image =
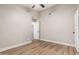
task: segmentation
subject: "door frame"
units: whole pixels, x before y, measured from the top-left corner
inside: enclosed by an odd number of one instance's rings
[[[35,21],[31,21],[34,22],[38,22],[39,24],[39,38],[36,40],[40,40],[40,21],[36,19],[37,20]],[[34,34],[33,27],[33,23],[32,25],[32,36],[33,40],[34,38],[33,34],[34,36],[33,32]],[[34,20],[35,20],[35,19],[31,19]]]
[[[78,11],[77,9],[74,16],[74,20],[75,30],[75,47],[78,52],[79,52],[78,43],[79,39],[78,41],[78,30],[79,32],[78,25],[78,20],[79,16]]]

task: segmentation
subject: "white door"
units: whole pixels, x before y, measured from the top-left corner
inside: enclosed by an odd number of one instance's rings
[[[33,29],[33,39],[39,39],[39,21],[34,22],[32,23]]]
[[[75,19],[74,18],[75,25],[75,46],[78,52],[79,52],[79,17],[78,10],[77,10],[74,16],[76,17],[74,17]]]

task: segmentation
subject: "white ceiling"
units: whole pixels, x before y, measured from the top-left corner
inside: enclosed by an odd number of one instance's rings
[[[42,8],[39,4],[35,4],[35,8],[32,8],[33,4],[22,4],[22,6],[26,7],[32,10],[38,11],[42,11],[50,7],[52,7],[56,4],[44,4],[45,6],[45,8]]]

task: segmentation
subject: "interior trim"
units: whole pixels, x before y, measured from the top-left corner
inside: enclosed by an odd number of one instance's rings
[[[59,44],[69,46],[74,47],[76,46],[71,44],[60,42],[54,41],[46,39],[39,39],[41,40],[50,42]]]
[[[6,50],[18,47],[31,43],[32,43],[32,41],[29,41],[25,42],[15,45],[3,48],[0,48],[0,52],[6,51]]]

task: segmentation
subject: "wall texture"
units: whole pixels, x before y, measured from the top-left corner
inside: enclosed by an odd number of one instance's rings
[[[31,41],[32,39],[32,19],[31,14],[28,13],[26,9],[20,6],[14,5],[0,5],[0,49],[3,48],[4,48],[15,45],[20,44],[24,42]]]
[[[39,13],[35,11],[30,10],[30,14],[32,15],[32,19],[35,19],[39,20]]]
[[[70,45],[74,45],[75,44],[73,30],[74,32],[74,14],[76,10],[76,5],[56,5],[56,6],[52,8],[48,8],[50,9],[44,11],[40,13],[41,17],[40,15],[40,35],[41,39],[46,40],[58,42],[63,43],[65,43]],[[50,16],[49,13],[52,12],[52,13]]]

